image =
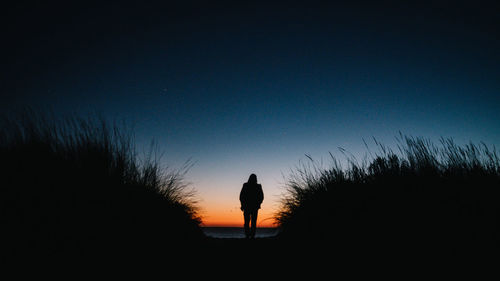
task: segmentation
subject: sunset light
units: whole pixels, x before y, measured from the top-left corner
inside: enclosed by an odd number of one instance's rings
[[[107,262],[122,258],[132,262],[148,257],[164,265],[162,269],[200,268],[196,262],[215,261],[223,273],[232,261],[267,275],[262,266],[284,261],[286,266],[274,266],[273,271],[300,269],[292,266],[310,258],[338,266],[337,260],[352,262],[363,272],[360,257],[374,264],[384,255],[416,266],[432,257],[481,257],[498,253],[499,238],[500,144],[500,1],[375,1],[215,1],[184,0],[152,1],[23,1],[2,2],[1,16],[0,89],[0,221],[4,238],[0,247],[9,260],[28,257],[38,261],[52,256],[83,265],[100,257]],[[397,267],[388,260],[382,268]],[[338,276],[317,274],[331,280]],[[172,261],[189,265],[176,267]],[[74,262],[80,256],[87,262]]]

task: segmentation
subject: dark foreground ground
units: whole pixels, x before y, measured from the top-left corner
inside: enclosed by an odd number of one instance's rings
[[[292,241],[274,237],[270,238],[242,239],[226,239],[208,238],[198,255],[196,262],[200,266],[210,268],[225,268],[241,272],[245,274],[265,276],[269,274],[283,277],[306,276],[310,279],[324,279],[326,274],[339,277],[362,278],[379,276],[403,278],[422,276],[448,277],[464,274],[472,274],[477,277],[495,268],[498,257],[474,254],[468,255],[464,254],[448,253],[438,250],[434,251],[427,249],[419,250],[407,245],[402,244],[397,247],[386,247],[382,245],[373,245],[373,247],[356,247],[328,244],[323,241]]]
[[[276,238],[257,238],[253,239],[235,238],[207,238],[206,245],[204,245],[205,251],[204,253],[208,255],[215,254],[218,256],[226,258],[247,258],[271,257],[280,255],[285,248],[282,242]]]
[[[164,247],[159,250],[130,251],[126,245],[118,252],[109,253],[99,251],[82,256],[62,255],[49,257],[41,255],[20,257],[18,264],[24,269],[15,274],[39,275],[41,269],[50,275],[68,273],[72,276],[84,276],[104,273],[108,276],[140,276],[144,278],[158,276],[168,277],[179,276],[190,279],[197,278],[237,279],[242,278],[258,279],[280,278],[306,278],[306,280],[321,280],[335,277],[352,279],[381,277],[404,278],[425,277],[446,278],[467,275],[476,278],[496,270],[498,258],[476,255],[463,255],[445,254],[441,251],[417,251],[408,244],[402,244],[396,249],[378,245],[368,248],[362,247],[342,246],[343,243],[328,243],[318,240],[299,241],[283,239],[276,237],[249,239],[233,238],[207,238],[199,243],[186,245],[182,243],[167,243],[175,246]]]

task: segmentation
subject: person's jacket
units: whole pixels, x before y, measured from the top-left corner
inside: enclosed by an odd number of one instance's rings
[[[244,183],[242,189],[240,193],[240,200],[242,209],[248,211],[256,210],[260,209],[260,206],[264,198],[262,187],[260,184],[256,184]]]

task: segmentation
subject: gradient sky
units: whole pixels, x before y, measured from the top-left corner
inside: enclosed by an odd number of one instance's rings
[[[1,110],[5,112],[29,106],[53,111],[58,114],[80,114],[99,113],[112,120],[124,119],[135,127],[139,151],[154,138],[164,153],[163,162],[172,167],[179,167],[190,158],[194,164],[186,178],[197,191],[205,225],[242,224],[238,198],[241,186],[251,173],[256,173],[264,188],[265,198],[259,221],[260,226],[269,225],[278,206],[285,176],[308,155],[328,162],[329,152],[341,157],[338,146],[361,158],[364,153],[363,139],[369,140],[373,137],[391,146],[399,132],[436,140],[441,136],[455,138],[458,143],[483,141],[490,145],[500,146],[500,8],[494,1],[352,1],[318,4],[313,1],[295,2],[250,2],[182,1],[156,5],[146,1],[105,3],[35,3],[15,1],[0,11],[0,29],[2,34],[0,87],[2,96]]]

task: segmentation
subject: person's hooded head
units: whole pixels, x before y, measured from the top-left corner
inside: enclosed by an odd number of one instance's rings
[[[255,174],[251,174],[248,180],[248,183],[251,184],[257,184],[257,176]]]

